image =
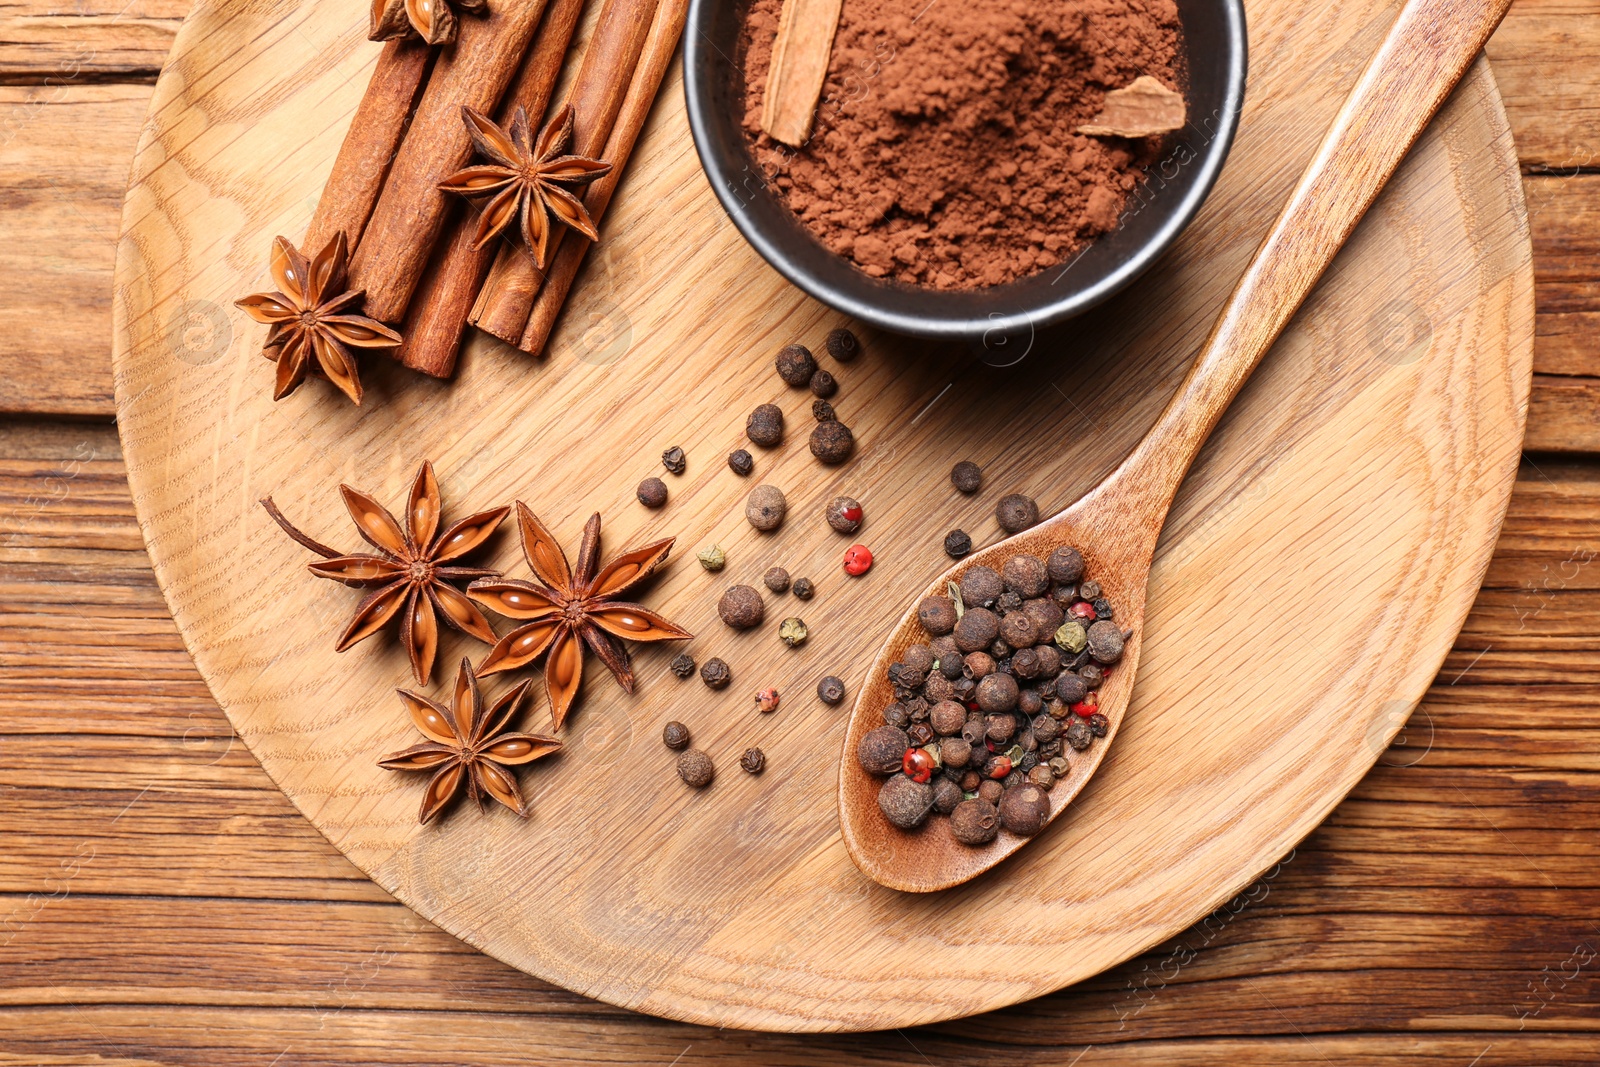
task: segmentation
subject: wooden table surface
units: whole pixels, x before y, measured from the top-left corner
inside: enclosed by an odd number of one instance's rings
[[[1600,0],[1519,0],[1489,49],[1522,160],[1537,272],[1538,339],[1524,462],[1500,544],[1473,612],[1436,683],[1398,742],[1324,825],[1242,896],[1170,942],[1084,984],[986,1017],[904,1032],[808,1038],[711,1030],[631,1014],[535,981],[457,942],[384,895],[301,819],[236,739],[191,664],[158,591],[134,519],[115,428],[109,360],[111,273],[124,180],[154,81],[186,5],[184,0],[0,0],[0,594],[0,1064],[680,1064],[1421,1064],[1600,1063],[1600,534]],[[1330,611],[1341,597],[1383,596],[1383,589],[1331,590]]]

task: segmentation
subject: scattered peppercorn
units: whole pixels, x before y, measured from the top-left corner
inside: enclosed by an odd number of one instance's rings
[[[670,721],[664,725],[662,738],[664,743],[669,749],[680,750],[687,746],[690,741],[690,733],[688,729],[683,723],[676,721]]]
[[[764,618],[764,603],[758,591],[747,585],[735,585],[728,588],[719,600],[717,607],[718,613],[723,622],[734,629],[745,630],[760,625]]]
[[[714,544],[702,550],[697,554],[697,559],[705,570],[715,572],[722,570],[726,562],[726,556],[724,550],[719,546]]]
[[[859,353],[860,347],[858,340],[850,330],[843,328],[836,328],[827,335],[825,345],[830,356],[841,363],[853,361]]]
[[[1081,751],[1087,749],[1092,742],[1093,738],[1092,730],[1085,720],[1075,717],[1067,726],[1064,736],[1067,742],[1074,750]]]
[[[1030,498],[1021,494],[1011,494],[1001,499],[996,510],[996,519],[1001,528],[1012,535],[1038,524],[1039,518],[1037,503]]]
[[[689,749],[681,752],[677,762],[677,772],[684,782],[694,788],[699,789],[709,785],[714,776],[714,766],[709,756],[698,749]]]
[[[817,369],[816,361],[809,349],[799,344],[790,344],[780,350],[775,362],[778,374],[788,385],[796,387],[806,386]]]
[[[784,434],[784,421],[782,411],[776,404],[760,404],[747,419],[746,434],[751,442],[759,446],[770,448],[781,444]]]
[[[873,557],[871,552],[866,546],[858,544],[846,550],[843,565],[846,572],[852,576],[860,577],[870,570],[873,564]]]
[[[765,713],[770,713],[777,710],[781,700],[779,692],[776,688],[771,687],[758,691],[755,695],[755,700],[758,711]]]
[[[835,676],[826,676],[817,685],[817,696],[826,704],[833,706],[842,702],[845,696],[845,686],[842,680]]]
[[[747,498],[745,513],[747,520],[755,529],[763,531],[773,531],[781,525],[786,514],[786,499],[781,490],[771,485],[763,484],[755,487]]]
[[[960,461],[952,469],[950,477],[952,485],[961,493],[970,494],[977,492],[982,487],[982,472],[978,465],[971,461]]]
[[[1091,602],[1102,595],[1102,590],[1099,582],[1091,580],[1087,580],[1079,583],[1078,594],[1081,599]]]
[[[1007,830],[1020,836],[1032,836],[1040,831],[1049,819],[1049,802],[1046,792],[1035,784],[1026,783],[1017,787],[1008,789],[1002,799],[999,811],[1002,826]]]
[[[675,475],[682,475],[686,469],[686,454],[682,448],[677,446],[672,446],[663,452],[662,459],[663,464],[667,471]]]
[[[840,496],[833,499],[826,508],[825,514],[826,520],[832,529],[842,534],[851,534],[857,531],[862,523],[864,515],[863,508],[859,502],[847,496]]]
[[[972,542],[970,536],[960,529],[952,529],[946,536],[944,540],[944,551],[951,559],[960,559],[972,552]]]
[[[812,410],[814,419],[820,422],[835,421],[837,417],[834,407],[828,400],[819,398],[813,401]]]
[[[649,477],[640,482],[636,491],[637,498],[642,505],[651,508],[659,508],[667,502],[668,491],[664,482],[659,477]]]
[[[780,566],[776,566],[769,569],[763,576],[763,581],[769,590],[777,594],[782,594],[790,588],[791,581],[787,570]]]
[[[815,457],[826,464],[835,465],[845,462],[854,451],[854,438],[852,432],[843,423],[835,420],[818,423],[810,436],[810,450]]]
[[[825,369],[819,369],[810,377],[809,386],[811,391],[817,398],[830,398],[837,392],[837,383],[833,375]]]
[[[746,772],[753,775],[758,775],[764,770],[766,761],[763,751],[756,746],[746,750],[740,761],[741,768]]]
[[[809,635],[809,631],[804,621],[797,617],[791,617],[786,619],[780,624],[779,637],[786,645],[792,648],[797,647],[805,643]]]
[[[747,450],[738,449],[728,455],[728,465],[735,474],[745,476],[751,473],[753,469],[753,458]]]
[[[671,670],[678,678],[686,678],[692,675],[696,669],[696,662],[692,656],[687,653],[680,653],[669,664]]]
[[[731,681],[731,671],[727,663],[720,658],[712,658],[701,667],[700,672],[702,680],[708,687],[719,690],[725,688]]]
[[[814,583],[808,578],[800,578],[793,581],[792,592],[797,599],[803,600],[809,600],[814,596],[815,590]]]

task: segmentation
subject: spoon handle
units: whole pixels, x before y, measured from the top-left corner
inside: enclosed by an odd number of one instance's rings
[[[1182,385],[1147,436],[1109,480],[1126,492],[1137,492],[1156,514],[1163,514],[1203,443],[1259,362],[1291,318],[1506,13],[1511,0],[1408,0],[1346,101],[1272,229],[1255,254]]]

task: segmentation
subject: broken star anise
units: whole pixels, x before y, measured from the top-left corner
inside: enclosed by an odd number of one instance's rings
[[[519,708],[531,682],[523,682],[491,706],[487,705],[468,659],[462,659],[450,709],[408,690],[397,690],[417,727],[430,740],[380,759],[379,766],[392,770],[433,772],[423,795],[419,818],[425,826],[465,789],[481,806],[486,795],[526,818],[528,811],[514,774],[506,768],[531,762],[560,749],[563,742],[553,737],[504,731]]]
[[[596,512],[586,524],[576,568],[572,568],[554,536],[522,502],[516,504],[523,549],[538,582],[498,578],[478,579],[467,588],[468,596],[498,613],[525,622],[499,640],[477,669],[482,676],[521,668],[548,652],[544,673],[557,729],[563,725],[580,687],[585,644],[603,661],[626,692],[633,692],[634,681],[629,654],[622,640],[649,642],[690,638],[691,634],[638,604],[617,600],[619,595],[645,580],[665,561],[673,543],[671,538],[624,553],[598,568],[601,516]]]
[[[557,221],[564,223],[594,241],[599,239],[594,223],[581,201],[564,187],[580,188],[610,171],[611,163],[564,153],[572,138],[574,115],[572,105],[565,105],[531,143],[528,116],[523,108],[517,108],[508,127],[504,129],[470,107],[462,106],[463,118],[476,150],[492,162],[467,167],[443,180],[439,189],[469,197],[493,195],[484,207],[474,239],[474,249],[480,248],[518,219],[523,238],[541,270],[545,267],[552,229]]]
[[[453,8],[480,14],[488,9],[486,0],[373,0],[370,19],[369,40],[378,41],[417,34],[428,46],[452,42],[457,35],[457,21]]]
[[[436,536],[441,514],[440,493],[431,463],[424,461],[414,480],[407,506],[405,528],[372,497],[341,483],[340,492],[361,536],[382,554],[342,554],[310,538],[288,522],[269,497],[260,503],[293,540],[325,557],[325,562],[308,565],[314,575],[359,587],[376,587],[360,604],[335,649],[341,652],[383,628],[398,615],[400,619],[400,634],[418,684],[428,683],[437,649],[439,614],[454,628],[493,645],[496,638],[485,616],[453,583],[498,575],[494,570],[446,565],[484,544],[510,510],[508,506],[492,509],[464,518]]]
[[[256,321],[270,326],[263,354],[277,362],[275,401],[292,393],[313,369],[318,369],[356,404],[362,401],[362,388],[355,358],[347,346],[367,348],[394,347],[402,342],[401,335],[378,321],[351,311],[363,298],[364,290],[344,291],[348,256],[345,238],[341,230],[310,262],[284,237],[275,238],[269,267],[280,291],[251,294],[234,302]]]

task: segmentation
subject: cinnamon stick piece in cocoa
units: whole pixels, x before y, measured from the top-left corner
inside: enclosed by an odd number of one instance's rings
[[[452,208],[443,236],[436,246],[423,279],[411,300],[401,332],[406,341],[388,352],[410,368],[435,377],[449,378],[454,372],[467,319],[501,242],[493,242],[479,251],[472,248],[480,206],[463,200]],[[586,0],[549,0],[533,43],[499,109],[498,119],[504,126],[518,107],[524,108],[539,129],[539,118],[547,109]]]
[[[408,125],[431,64],[433,50],[417,38],[389,40],[383,48],[323,190],[301,248],[322,249],[336,232],[343,231],[349,248],[357,248]]]
[[[768,73],[761,118],[762,129],[775,140],[797,147],[804,145],[810,136],[818,100],[824,85],[843,0],[784,0]]]
[[[568,100],[574,110],[573,154],[601,158],[621,107],[634,79],[634,72],[656,14],[657,0],[605,0]],[[509,343],[516,344],[524,332],[533,301],[543,278],[529,251],[510,245],[499,254],[478,298],[470,322]],[[565,243],[566,230],[563,226],[552,235],[551,255]]]
[[[612,162],[612,170],[590,186],[584,204],[598,224],[613,195],[650,112],[661,83],[671,63],[687,17],[688,0],[661,0],[640,60],[605,151],[605,157]],[[528,325],[517,347],[532,354],[543,351],[585,256],[591,247],[591,241],[573,239],[563,243],[553,259],[531,311]]]
[[[492,114],[516,72],[540,21],[546,0],[506,0],[493,6],[487,17],[462,20],[455,46],[439,53],[410,124],[350,266],[350,287],[364,289],[366,314],[383,322],[400,323],[446,221],[450,202],[437,185],[441,177],[460,169],[471,155],[471,141],[461,119],[462,105]]]

